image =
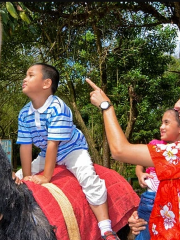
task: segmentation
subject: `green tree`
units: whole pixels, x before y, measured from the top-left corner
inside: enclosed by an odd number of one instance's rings
[[[12,2],[19,18],[13,17],[7,9],[6,2],[0,2],[0,9],[4,12],[2,18],[4,29],[4,37],[2,49],[2,61],[1,63],[4,75],[7,64],[10,60],[23,76],[21,69],[25,70],[28,66],[37,61],[42,61],[52,64],[57,67],[61,75],[60,82],[60,86],[57,94],[64,99],[73,110],[76,124],[84,133],[89,144],[90,149],[94,162],[101,163],[101,157],[103,165],[110,167],[110,154],[104,130],[101,112],[93,107],[89,102],[89,93],[91,90],[84,81],[86,76],[90,77],[96,83],[110,96],[116,109],[119,120],[126,132],[126,136],[133,141],[144,141],[146,133],[137,135],[135,130],[139,123],[138,122],[141,115],[141,111],[145,113],[145,108],[147,107],[147,114],[143,116],[147,123],[148,113],[159,104],[166,104],[166,102],[160,102],[160,89],[158,84],[161,83],[164,87],[162,75],[171,61],[171,57],[163,53],[167,52],[171,53],[175,46],[174,40],[177,28],[173,25],[169,27],[161,24],[170,23],[174,15],[172,8],[175,8],[175,4],[155,2],[126,2],[81,2],[77,3],[73,2]],[[25,12],[31,21],[24,21],[20,16],[20,12]],[[26,99],[23,95],[18,105],[20,109]],[[7,73],[2,80],[7,79],[7,74],[14,81],[13,75]],[[8,91],[11,97],[12,90]],[[10,89],[8,83],[6,88]],[[165,88],[162,88],[162,94]],[[153,108],[151,103],[154,102]],[[168,90],[172,90],[171,86]]]

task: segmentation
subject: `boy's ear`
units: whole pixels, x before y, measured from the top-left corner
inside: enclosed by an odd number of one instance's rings
[[[52,81],[49,77],[48,79],[45,79],[44,82],[43,89],[47,89],[51,87]]]

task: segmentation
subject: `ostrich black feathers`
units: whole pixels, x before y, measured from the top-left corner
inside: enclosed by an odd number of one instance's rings
[[[49,224],[47,219],[39,206],[36,202],[31,192],[25,184],[17,185],[12,178],[12,168],[10,163],[0,144],[0,213],[4,215],[0,223],[0,239],[3,240],[56,240],[55,232],[55,228]]]
[[[12,178],[12,168],[10,163],[0,144],[0,216],[3,215],[3,217],[0,221],[0,240],[57,240],[55,232],[56,228],[50,225],[46,217],[34,198],[32,192],[28,188],[26,184],[17,185]],[[120,230],[118,234],[122,240],[126,240],[129,232],[129,228],[128,224]]]

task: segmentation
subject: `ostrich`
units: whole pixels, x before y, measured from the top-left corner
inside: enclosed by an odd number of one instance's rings
[[[78,223],[80,226],[80,238],[69,238],[67,233],[63,232],[62,235],[61,229],[63,225],[58,226],[48,219],[47,208],[45,213],[43,210],[43,201],[37,202],[37,198],[33,192],[33,188],[36,188],[36,192],[41,196],[41,190],[45,188],[42,186],[29,181],[18,186],[12,178],[12,167],[1,145],[0,146],[0,212],[0,240],[61,240],[68,239],[78,240],[76,239],[85,240],[86,238],[93,240],[100,240],[101,238],[99,229],[96,229],[97,225],[96,220],[78,183],[76,178],[64,167],[58,166],[62,171],[60,175],[56,174],[53,176],[54,182],[59,182],[63,185],[68,185],[69,198],[77,200],[73,205],[79,204],[76,210],[76,217],[80,219]],[[107,176],[107,191],[117,191],[118,195],[114,194],[113,199],[109,198],[110,210],[110,214],[112,214],[112,218],[113,224],[121,239],[122,240],[126,240],[129,231],[128,224],[128,218],[137,207],[139,203],[139,197],[133,190],[130,184],[121,176],[115,171],[96,164],[96,169]],[[89,230],[94,231],[94,235],[90,237],[88,235]],[[46,188],[46,192],[42,198],[44,199],[47,194],[52,195]],[[55,199],[52,206],[56,209]],[[63,218],[62,214],[58,214],[57,216]],[[81,196],[80,200],[75,196]],[[59,168],[56,166],[55,171]],[[66,182],[62,182],[64,178]],[[125,195],[121,195],[123,191]],[[59,175],[62,178],[59,180]],[[72,192],[74,195],[71,197]],[[88,225],[86,222],[87,218]],[[58,236],[58,231],[60,232]]]
[[[25,184],[17,185],[12,178],[12,169],[8,159],[6,155],[1,146],[0,147],[0,180],[1,184],[0,195],[0,211],[2,218],[0,222],[0,240],[26,240],[24,239],[32,240],[56,240],[55,227],[51,226],[48,221],[41,209],[38,205],[33,196],[31,192]]]

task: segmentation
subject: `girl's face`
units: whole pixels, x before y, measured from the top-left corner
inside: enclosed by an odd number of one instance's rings
[[[163,140],[170,143],[180,140],[180,126],[178,124],[175,114],[175,112],[171,110],[169,110],[165,112],[162,119],[162,123],[160,127],[161,140]]]

